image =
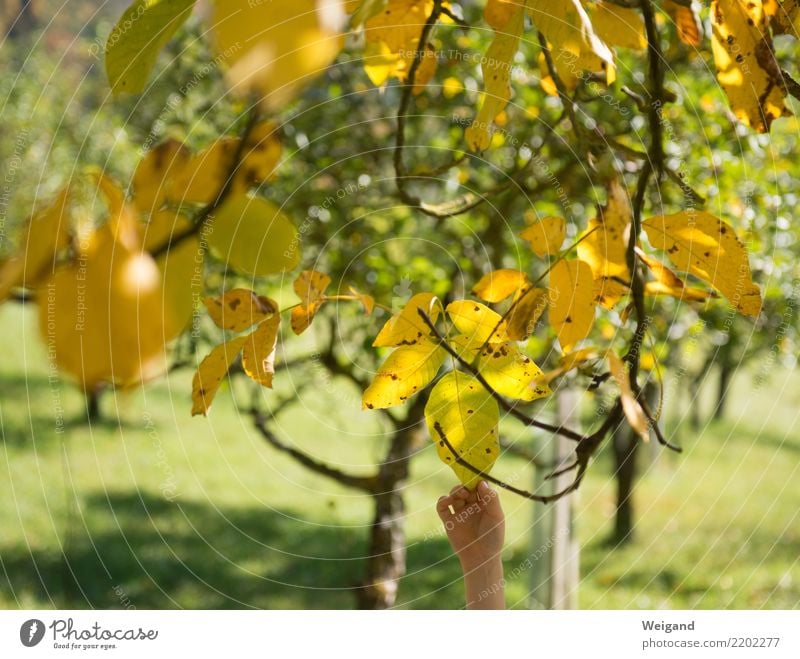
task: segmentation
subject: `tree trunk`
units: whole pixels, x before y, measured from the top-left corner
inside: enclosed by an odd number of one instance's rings
[[[713,420],[720,420],[724,417],[728,399],[728,395],[734,370],[733,366],[729,360],[726,358],[720,363],[717,396],[717,401],[714,409]]]
[[[612,442],[614,457],[614,475],[617,487],[616,510],[613,532],[611,538],[611,543],[615,545],[626,544],[634,540],[635,517],[634,512],[633,493],[635,481],[638,475],[638,457],[640,450],[641,439],[627,424],[623,424],[613,433]],[[652,411],[658,406],[659,387],[652,381],[647,381],[644,386],[642,396]]]
[[[555,610],[576,609],[578,605],[579,563],[579,546],[574,525],[574,512],[576,493],[572,493],[550,504],[534,503],[534,518],[530,558],[531,562],[531,590],[529,608]],[[574,428],[579,428],[578,398],[575,391],[561,388],[557,393],[557,423]],[[558,435],[549,437],[548,456],[556,465],[568,460],[575,443]],[[544,480],[545,471],[536,469],[535,491],[551,493],[566,487],[575,476],[572,471],[547,481]]]
[[[90,424],[94,423],[100,420],[100,400],[101,388],[98,387],[94,389],[86,392],[86,408],[87,422]]]
[[[9,37],[17,37],[26,35],[35,29],[37,25],[33,4],[30,0],[12,0],[2,11],[3,15],[0,19],[0,23],[5,23],[1,27],[5,33],[7,31]]]
[[[617,496],[615,522],[612,540],[614,544],[624,544],[633,541],[634,512],[632,496],[634,483],[636,475],[636,460],[640,439],[627,425],[623,425],[614,433],[612,442],[615,461],[615,475],[617,486]]]
[[[420,396],[415,401],[405,419],[398,423],[388,452],[379,469],[375,493],[371,494],[376,507],[370,531],[370,537],[365,578],[357,593],[357,604],[359,609],[385,609],[393,607],[396,601],[399,582],[406,570],[406,548],[404,524],[405,507],[401,489],[408,476],[410,461],[413,449],[422,438],[422,420],[424,413],[425,397]]]

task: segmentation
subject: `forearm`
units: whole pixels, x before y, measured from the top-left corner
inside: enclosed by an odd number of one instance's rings
[[[503,566],[501,559],[497,557],[486,562],[472,566],[463,564],[466,604],[466,609],[479,610],[504,609],[505,605]]]

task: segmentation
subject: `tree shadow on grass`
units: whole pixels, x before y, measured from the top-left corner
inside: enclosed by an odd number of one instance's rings
[[[139,609],[185,608],[247,608],[288,609],[352,608],[355,604],[355,590],[363,573],[368,530],[363,527],[326,526],[293,517],[290,512],[262,507],[217,507],[210,503],[170,501],[153,494],[135,491],[93,495],[81,502],[81,514],[75,517],[64,560],[58,550],[29,550],[23,546],[0,547],[0,589],[9,601],[33,602],[42,607],[75,608],[122,608],[131,605]],[[462,596],[450,586],[458,576],[456,562],[445,560],[450,554],[443,537],[413,545],[409,550],[409,577],[401,586],[401,600],[418,609],[460,605],[452,598]],[[83,519],[93,527],[87,533]]]

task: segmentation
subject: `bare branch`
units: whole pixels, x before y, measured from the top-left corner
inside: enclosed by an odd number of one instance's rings
[[[275,448],[289,455],[302,465],[318,474],[328,477],[343,485],[361,490],[368,493],[375,492],[376,476],[358,476],[344,472],[323,462],[300,450],[287,444],[278,438],[269,426],[267,416],[254,408],[251,412],[255,426],[267,442]]]

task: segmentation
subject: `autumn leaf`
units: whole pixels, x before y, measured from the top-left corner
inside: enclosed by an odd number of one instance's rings
[[[362,403],[364,409],[382,409],[402,404],[410,397],[420,391],[435,378],[447,354],[441,346],[433,342],[421,342],[417,344],[399,347],[392,352],[379,369],[370,385],[363,394]]]
[[[488,342],[504,342],[508,340],[506,321],[497,313],[481,303],[468,300],[457,300],[449,304],[446,310],[455,327],[470,343],[481,345]]]
[[[280,323],[280,315],[276,313],[263,320],[254,331],[245,337],[242,353],[242,366],[246,374],[254,381],[266,387],[272,387],[276,346]]]
[[[486,0],[483,15],[485,22],[496,31],[501,31],[509,22],[513,15],[518,9],[520,5],[520,0]]]
[[[185,162],[175,170],[174,179],[170,187],[173,192],[169,201],[180,204],[209,204],[217,199],[224,184],[228,178],[239,142],[237,138],[223,137],[214,141],[201,151],[188,157]]]
[[[214,0],[210,28],[219,58],[226,66],[225,76],[233,93],[239,96],[255,95],[268,110],[278,110],[291,100],[315,77],[320,75],[334,59],[344,45],[343,29],[347,18],[338,2],[319,3],[315,0],[304,0],[255,2],[251,0]]]
[[[472,289],[472,294],[489,303],[497,303],[511,296],[520,292],[529,282],[527,275],[519,270],[507,269],[498,269],[485,274]]]
[[[485,151],[491,143],[491,127],[496,116],[505,108],[511,97],[510,77],[513,64],[513,59],[518,49],[519,41],[524,29],[525,3],[521,2],[515,6],[514,11],[509,13],[507,22],[500,28],[495,28],[495,36],[481,61],[484,84],[484,90],[481,95],[479,109],[475,118],[464,134],[468,147],[473,151]]]
[[[365,45],[364,68],[371,81],[377,86],[382,86],[390,77],[405,81],[418,49],[423,50],[423,57],[418,70],[421,80],[415,81],[416,86],[423,85],[431,78],[436,67],[436,57],[428,57],[427,44],[425,49],[419,49],[419,40],[424,26],[433,9],[433,0],[388,0],[382,10],[373,14],[364,22]]]
[[[109,34],[105,49],[105,68],[113,93],[139,93],[143,91],[161,50],[190,15],[196,0],[135,0],[125,11]]]
[[[278,127],[273,122],[260,122],[253,127],[246,137],[242,151],[241,161],[234,176],[234,189],[241,191],[246,191],[251,188],[257,187],[273,178],[282,154],[282,147],[278,134]]]
[[[611,373],[619,388],[622,407],[627,420],[632,429],[645,441],[649,441],[649,422],[641,405],[636,398],[631,388],[629,373],[624,363],[614,352],[611,351],[607,354]]]
[[[180,335],[191,321],[197,301],[202,293],[204,280],[202,276],[205,254],[197,235],[189,235],[160,253],[156,258],[156,263],[161,273],[161,280],[163,293],[164,329],[166,339],[171,340]],[[152,214],[144,227],[143,248],[148,251],[160,249],[171,242],[175,236],[182,235],[194,227],[188,217],[174,211],[160,210]]]
[[[741,314],[754,317],[760,313],[762,303],[760,290],[753,281],[746,249],[728,224],[707,212],[692,210],[671,215],[652,217],[642,224],[651,244],[658,249],[664,250],[678,270],[696,276],[709,284],[725,296]]]
[[[203,359],[194,375],[192,385],[192,416],[200,414],[207,415],[214,398],[220,386],[230,367],[241,351],[248,336],[240,336],[218,345]]]
[[[641,249],[637,248],[637,255],[655,277],[655,281],[649,281],[645,283],[644,293],[651,296],[666,295],[689,301],[703,301],[715,296],[715,292],[687,286],[680,277],[662,262],[647,255]]]
[[[176,194],[174,180],[185,171],[191,156],[189,150],[179,141],[171,139],[163,142],[147,152],[138,164],[133,176],[132,184],[135,204],[140,211],[151,213],[158,210],[169,201],[180,203],[182,194]]]
[[[237,288],[229,291],[218,297],[208,297],[203,300],[211,318],[218,327],[225,330],[240,332],[268,318],[278,315],[278,306],[275,301],[267,297],[258,295],[249,289]]]
[[[608,185],[608,196],[606,206],[598,208],[597,216],[589,221],[586,231],[582,235],[577,246],[578,257],[590,265],[595,280],[594,293],[596,302],[611,309],[628,290],[623,282],[629,281],[627,262],[627,246],[632,218],[632,211],[627,191],[618,180],[612,179]]]
[[[629,290],[629,276],[627,264],[627,250],[632,218],[632,211],[627,191],[618,180],[614,179],[608,183],[608,196],[606,206],[598,208],[597,217],[592,219],[579,240],[577,250],[579,258],[589,263],[595,280],[594,285],[595,303],[611,310]]]
[[[554,64],[561,78],[569,89],[573,89],[581,78],[583,72],[594,72],[605,71],[606,83],[611,84],[615,78],[615,70],[612,53],[608,47],[595,32],[586,11],[579,0],[538,0],[529,4],[529,13],[533,22],[543,35],[548,43]]]
[[[373,313],[375,305],[375,300],[371,295],[358,291],[355,287],[351,286],[349,288],[350,294],[354,296],[361,304],[366,315],[370,315]]]
[[[566,236],[566,223],[563,217],[552,216],[548,216],[527,227],[519,236],[528,242],[532,250],[537,256],[542,257],[555,254],[559,252]]]
[[[345,11],[351,14],[351,27],[357,27],[361,25],[368,19],[383,11],[389,0],[346,0]]]
[[[697,5],[694,4],[690,7],[679,4],[673,0],[663,0],[662,7],[674,21],[679,39],[685,44],[696,48],[700,46],[702,42],[702,26]]]
[[[326,274],[311,270],[300,273],[293,284],[294,291],[301,298],[300,306],[293,308],[291,314],[291,326],[294,333],[300,335],[310,326],[317,312],[326,300],[325,293],[332,279]]]
[[[520,293],[513,303],[507,315],[507,334],[509,339],[520,341],[526,339],[534,330],[537,322],[548,305],[548,293],[546,289],[535,287],[528,287]]]
[[[588,336],[594,321],[594,299],[592,270],[587,263],[579,259],[560,261],[554,265],[550,273],[550,323],[557,335],[563,352],[568,352],[579,341]]]
[[[299,261],[299,250],[296,241],[296,230],[291,221],[277,205],[261,197],[240,194],[230,196],[215,213],[212,232],[208,234],[208,243],[228,265],[249,275],[262,276],[293,269]]]
[[[644,24],[640,12],[636,10],[619,6],[607,1],[600,0],[595,2],[588,2],[584,5],[589,16],[592,27],[599,38],[609,45],[624,48],[641,50],[647,47]]]
[[[543,375],[542,371],[528,356],[523,354],[518,348],[510,343],[489,343],[482,350],[477,367],[479,372],[486,380],[492,389],[504,396],[529,402],[552,394],[547,384],[540,384]]]
[[[441,378],[431,392],[425,411],[425,415],[430,435],[436,446],[439,458],[453,469],[460,482],[470,489],[474,489],[482,478],[456,461],[452,452],[447,446],[444,437],[461,458],[486,474],[490,471],[499,454],[498,428],[499,416],[498,404],[473,376],[459,371],[451,371]]]
[[[785,92],[781,82],[780,68],[773,52],[765,4],[762,0],[711,0],[712,50],[717,71],[717,77],[728,97],[732,109],[736,117],[759,132],[768,132],[773,120],[789,113],[784,103]]]
[[[432,293],[421,293],[413,296],[401,311],[388,320],[381,330],[373,343],[373,347],[394,347],[404,345],[413,345],[430,341],[430,329],[419,314],[420,310],[427,314],[431,321],[435,322],[439,314],[439,305],[438,300]]]
[[[70,235],[69,216],[70,192],[68,188],[64,188],[51,203],[34,214],[28,221],[16,254],[0,265],[0,302],[6,299],[14,287],[19,286],[34,287],[52,272],[56,265],[57,253],[68,246]]]
[[[598,348],[594,347],[586,347],[564,354],[559,361],[557,367],[543,374],[536,382],[540,385],[547,385],[557,378],[571,371],[584,363],[598,359],[602,356]]]

